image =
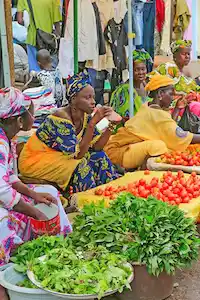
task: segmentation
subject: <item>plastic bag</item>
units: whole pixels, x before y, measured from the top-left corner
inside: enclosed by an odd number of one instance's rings
[[[196,115],[191,112],[188,106],[185,109],[185,110],[181,119],[178,124],[182,129],[186,131],[190,131],[192,133],[199,133],[200,129],[200,118]]]

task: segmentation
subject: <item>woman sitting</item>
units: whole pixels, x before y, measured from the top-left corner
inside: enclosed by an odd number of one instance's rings
[[[174,63],[166,63],[162,64],[156,69],[150,73],[149,77],[156,75],[156,74],[165,75],[174,80],[174,85],[176,96],[181,95],[185,96],[191,94],[185,98],[185,106],[188,103],[191,112],[199,116],[200,116],[200,104],[198,99],[200,94],[200,87],[189,75],[187,71],[186,73],[185,67],[190,63],[191,57],[191,52],[192,42],[185,40],[179,40],[171,43],[171,50],[173,54]],[[182,110],[181,114],[184,112]]]
[[[22,175],[29,177],[46,180],[57,184],[63,191],[67,191],[69,186],[73,187],[73,192],[84,191],[95,187],[117,178],[118,176],[111,162],[102,150],[110,137],[113,129],[112,123],[102,134],[97,128],[96,124],[105,117],[107,117],[112,113],[112,109],[108,107],[103,107],[99,108],[93,117],[90,116],[95,108],[94,89],[92,88],[89,76],[83,72],[70,78],[68,82],[68,90],[69,106],[59,108],[54,115],[48,116],[36,133],[28,141],[20,155],[19,162],[19,168]]]
[[[140,108],[142,104],[150,100],[147,96],[145,91],[146,81],[146,74],[152,70],[153,62],[151,57],[149,53],[143,50],[133,50],[133,67],[134,75],[133,73],[134,83],[134,116]],[[130,100],[129,91],[129,82],[122,84],[116,88],[111,97],[110,103],[112,107],[117,113],[123,117],[129,117],[129,98]]]
[[[174,63],[166,63],[162,64],[155,69],[155,70],[150,73],[150,76],[153,76],[157,74],[164,75],[165,75],[174,80],[174,86],[176,93],[183,93],[188,94],[192,91],[196,92],[200,92],[200,88],[192,78],[188,76],[190,74],[187,74],[184,68],[189,65],[191,58],[191,52],[192,42],[190,41],[183,40],[179,40],[174,42],[171,44],[171,50],[173,54]]]
[[[200,136],[192,134],[193,133],[183,131],[176,123],[169,112],[169,108],[173,99],[174,91],[173,85],[174,81],[166,76],[154,75],[146,87],[146,91],[151,93],[148,95],[154,99],[149,106],[143,105],[135,116],[125,123],[124,127],[119,129],[116,135],[111,137],[105,148],[105,150],[113,163],[118,164],[126,169],[130,169],[140,167],[146,167],[146,160],[150,157],[158,156],[165,153],[169,150],[177,150],[184,151],[190,143],[200,143]],[[176,108],[176,114],[178,109]]]
[[[20,130],[27,131],[31,129],[33,123],[33,119],[32,115],[33,111],[33,107],[30,101],[25,99],[22,93],[14,88],[0,90],[0,265],[8,263],[11,251],[18,245],[32,238],[32,234],[29,219],[31,217],[40,220],[45,220],[46,216],[34,207],[34,203],[44,203],[49,204],[53,202],[58,204],[61,220],[61,230],[64,234],[71,231],[71,227],[68,221],[68,219],[63,209],[56,189],[51,186],[42,186],[29,188],[20,181],[13,171],[13,157],[11,147],[11,140]]]

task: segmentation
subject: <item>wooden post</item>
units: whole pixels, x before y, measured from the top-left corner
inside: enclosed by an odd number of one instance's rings
[[[13,87],[15,83],[14,60],[14,57],[13,42],[12,23],[12,12],[11,14],[12,8],[11,1],[9,0],[4,0],[5,16],[6,26],[7,38],[7,42],[9,57],[10,73],[11,79],[11,83]]]

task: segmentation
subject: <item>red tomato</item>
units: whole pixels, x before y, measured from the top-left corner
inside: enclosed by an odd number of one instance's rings
[[[144,175],[150,175],[150,171],[149,170],[145,170],[144,173]]]

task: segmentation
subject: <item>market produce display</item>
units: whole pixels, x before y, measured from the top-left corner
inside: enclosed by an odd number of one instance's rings
[[[54,236],[41,236],[41,237],[25,243],[23,244],[19,247],[17,249],[11,258],[11,262],[15,263],[15,270],[18,272],[26,274],[28,264],[34,259],[42,256],[46,254],[53,249],[64,245],[66,241],[63,236],[58,237]]]
[[[194,149],[189,147],[186,151],[182,152],[178,151],[167,153],[166,153],[155,159],[156,162],[158,163],[162,163],[174,165],[193,166],[200,166],[200,148],[196,149]]]
[[[112,200],[114,200],[120,192],[127,191],[134,195],[138,197],[147,198],[151,195],[158,199],[169,203],[173,205],[178,205],[181,203],[187,203],[191,200],[200,196],[200,178],[194,173],[186,177],[182,171],[173,174],[172,172],[168,171],[160,178],[154,177],[148,182],[144,178],[134,182],[127,184],[127,186],[123,186],[113,187],[112,185],[108,186],[104,189],[98,187],[95,191],[95,195],[101,195],[105,197],[108,197]],[[143,175],[149,175],[149,171],[145,171]]]
[[[37,289],[37,287],[27,278],[23,279],[25,280],[19,282],[17,285],[17,286],[27,288]]]
[[[121,254],[130,262],[135,262],[146,265],[149,273],[158,276],[163,270],[170,274],[174,273],[177,268],[182,268],[190,265],[192,261],[198,259],[199,239],[197,236],[196,226],[191,218],[186,218],[183,212],[176,206],[169,205],[152,197],[147,200],[136,197],[129,193],[122,193],[116,200],[112,202],[110,208],[105,208],[103,201],[97,205],[93,204],[85,206],[81,215],[77,216],[73,225],[74,231],[70,236],[74,246],[84,249],[89,247],[102,245],[111,251]]]
[[[41,285],[45,289],[65,294],[89,295],[97,295],[100,299],[106,292],[113,291],[117,291],[122,292],[125,286],[130,289],[128,280],[132,273],[132,269],[121,256],[113,253],[109,253],[105,248],[101,247],[90,249],[86,251],[75,251],[72,247],[60,248],[50,251],[43,260],[38,259],[33,262],[31,266],[31,269],[37,280]]]

